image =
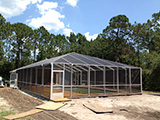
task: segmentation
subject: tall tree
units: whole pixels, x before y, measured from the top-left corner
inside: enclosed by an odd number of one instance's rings
[[[33,30],[28,26],[22,23],[16,23],[12,25],[12,32],[13,36],[12,34],[13,38],[12,43],[13,48],[12,52],[15,53],[17,61],[16,66],[17,67],[24,66],[22,65],[28,64],[25,62],[29,62],[31,61],[27,58],[30,58],[31,54],[31,39],[33,35]],[[21,61],[21,65],[20,63]]]
[[[154,32],[154,34],[153,37],[154,35],[155,48],[158,53],[160,53],[160,21],[159,23],[160,19],[160,12],[156,13],[155,12],[152,16],[152,22],[151,20],[152,24],[152,28]]]
[[[49,45],[48,42],[49,44],[50,36],[49,38],[50,34],[42,25],[41,27],[36,30],[35,31],[35,32],[37,39],[38,54],[37,58],[38,62],[40,60],[42,60],[48,57],[48,53],[47,53]]]
[[[112,44],[113,43],[115,59],[116,62],[120,61],[121,63],[123,60],[123,59],[121,55],[124,54],[126,45],[128,39],[127,39],[129,35],[129,29],[130,25],[129,20],[125,15],[119,15],[117,16],[116,16],[110,19],[109,26],[106,27],[103,31],[103,35],[110,40],[111,40]]]
[[[57,55],[57,50],[58,48],[56,46],[56,36],[54,34],[50,34],[50,38],[49,43],[48,52],[49,58],[53,57]]]
[[[75,34],[76,33],[71,32],[69,37],[68,35],[67,38],[67,39],[69,43],[69,46],[70,52],[76,52],[77,44],[77,38]]]
[[[140,67],[141,62],[140,57],[140,53],[143,48],[144,38],[145,33],[144,24],[137,23],[135,22],[130,28],[131,33],[130,34],[131,39],[133,43],[134,47],[135,48],[137,52],[138,62],[138,66]]]
[[[56,43],[56,47],[57,51],[59,54],[59,55],[64,54],[68,52],[69,52],[69,43],[64,35],[59,34],[57,35],[56,35],[55,39]]]
[[[3,65],[4,53],[4,43],[5,42],[1,41],[5,39],[4,31],[5,27],[5,19],[0,13],[0,65]]]
[[[83,54],[84,54],[88,55],[89,53],[90,44],[88,40],[87,40],[85,36],[79,33],[76,35],[77,41],[77,48],[76,52]]]

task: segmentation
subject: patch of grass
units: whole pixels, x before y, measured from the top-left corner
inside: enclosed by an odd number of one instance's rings
[[[15,114],[14,110],[16,109],[6,110],[5,109],[0,107],[0,120],[4,120],[4,118],[2,117],[10,115]]]
[[[86,88],[72,88],[72,92],[84,94],[88,94],[88,89]],[[91,94],[98,93],[103,93],[103,90],[101,90],[91,89],[91,92],[90,90]],[[66,91],[70,91],[70,87],[69,89],[67,88],[65,88]]]
[[[148,91],[143,91],[143,93],[150,94],[156,94],[160,95],[160,92]]]

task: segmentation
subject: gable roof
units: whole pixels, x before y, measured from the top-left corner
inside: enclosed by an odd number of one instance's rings
[[[16,69],[10,72],[16,71],[22,69],[24,69],[38,66],[51,63],[67,64],[79,65],[83,65],[88,66],[86,65],[95,66],[99,66],[114,67],[129,68],[138,68],[140,67],[136,67],[120,63],[111,61],[110,60],[106,60],[95,57],[87,56],[89,55],[84,55],[73,52],[71,53],[69,53],[61,56],[55,57],[48,59],[43,60],[29,65]]]

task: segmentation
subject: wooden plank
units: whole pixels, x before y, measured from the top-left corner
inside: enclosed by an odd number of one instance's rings
[[[71,101],[71,99],[65,98],[62,98],[58,99],[51,99],[52,101],[57,102],[64,102]]]
[[[85,107],[98,114],[103,113],[113,113],[113,110],[109,109],[106,108],[98,104],[83,104]]]
[[[44,110],[36,109],[32,109],[32,110],[25,112],[14,115],[11,115],[3,117],[5,119],[11,120],[20,118],[28,116],[33,114],[38,113]]]
[[[46,110],[56,110],[65,105],[66,104],[60,103],[48,102],[39,106],[36,106],[36,108]]]

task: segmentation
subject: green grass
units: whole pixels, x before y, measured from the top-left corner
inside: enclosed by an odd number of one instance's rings
[[[143,93],[150,94],[156,94],[160,95],[160,92],[148,91],[143,91]]]
[[[4,120],[4,118],[2,117],[10,115],[15,114],[14,110],[16,109],[6,110],[4,108],[0,107],[0,120]]]
[[[86,88],[72,88],[72,92],[84,94],[88,94],[88,89]],[[91,89],[90,93],[91,91],[91,94],[98,93],[103,93],[103,90],[101,90]],[[65,88],[64,90],[66,91],[70,91],[70,88]]]

